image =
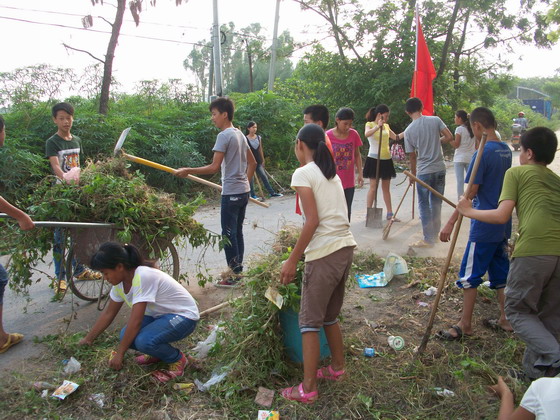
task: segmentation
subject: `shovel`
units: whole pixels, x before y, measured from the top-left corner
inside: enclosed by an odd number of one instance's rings
[[[131,127],[124,129],[121,134],[114,149],[115,156],[119,155],[130,161],[174,174],[175,169],[164,165],[141,158],[125,153],[122,149],[123,144],[126,137],[131,129]],[[216,189],[220,191],[222,190],[222,186],[195,176],[189,174],[186,178],[190,180]],[[263,207],[268,208],[269,204],[261,202],[255,199],[249,198],[250,201]]]
[[[377,201],[379,182],[379,178],[381,159],[380,159],[382,139],[382,132],[383,128],[380,128],[378,152],[377,156],[376,175],[376,184],[375,189],[374,204],[373,208],[367,208],[366,227],[377,228],[382,228],[382,208],[377,208]]]

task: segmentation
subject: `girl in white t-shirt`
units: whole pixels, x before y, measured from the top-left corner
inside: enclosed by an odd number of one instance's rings
[[[325,142],[325,134],[320,126],[313,124],[306,124],[298,133],[295,149],[296,155],[302,166],[294,172],[291,184],[298,194],[304,214],[304,224],[299,238],[289,258],[284,262],[281,272],[281,282],[286,285],[294,280],[298,262],[305,253],[305,268],[299,316],[299,327],[302,334],[302,341],[304,372],[303,382],[298,385],[283,389],[280,394],[287,399],[308,404],[318,400],[317,379],[338,380],[345,374],[342,335],[337,319],[343,302],[345,283],[352,263],[353,251],[356,243],[349,229],[350,225],[347,215],[347,207],[342,183],[336,172],[336,167],[332,156]],[[324,327],[332,357],[331,365],[318,369],[320,351],[319,330]]]
[[[543,377],[533,381],[523,396],[521,401],[519,407],[515,408],[513,394],[501,376],[499,376],[497,384],[489,388],[500,397],[501,401],[498,420],[551,420],[559,418],[560,408],[560,377]]]
[[[194,359],[187,356],[169,343],[183,339],[193,332],[199,319],[199,312],[195,301],[188,291],[169,275],[155,268],[147,266],[137,248],[132,245],[123,245],[109,242],[102,245],[91,260],[91,268],[100,271],[112,286],[109,303],[88,334],[79,343],[83,345],[90,345],[112,322],[125,302],[132,310],[126,326],[121,331],[119,345],[109,361],[109,366],[116,370],[121,370],[125,353],[130,348],[146,353],[136,357],[135,361],[142,366],[162,361],[169,364],[168,369],[152,371],[153,378],[161,382],[166,382],[183,374],[186,366],[193,363]]]
[[[455,148],[454,159],[454,168],[456,177],[457,189],[457,195],[459,199],[463,195],[464,191],[465,176],[474,154],[476,150],[476,141],[472,130],[470,126],[468,115],[465,110],[458,110],[455,114],[455,118],[454,122],[458,126],[455,131],[454,139],[449,142]]]

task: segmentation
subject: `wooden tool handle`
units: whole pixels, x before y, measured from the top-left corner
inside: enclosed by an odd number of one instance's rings
[[[122,156],[131,161],[140,164],[160,170],[173,174],[175,173],[175,169],[152,161],[131,155],[126,153],[122,153]],[[212,182],[189,174],[186,178],[192,181],[214,188],[222,192],[222,186]],[[263,207],[268,208],[269,204],[260,201],[252,198],[249,198],[250,201]]]
[[[424,182],[413,175],[408,171],[404,170],[406,171],[403,171],[404,174],[409,177],[417,183],[426,188],[435,195],[442,200],[454,208],[456,208],[456,204],[452,202],[444,196],[429,185]]]

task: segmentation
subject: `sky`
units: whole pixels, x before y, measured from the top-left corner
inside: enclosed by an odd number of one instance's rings
[[[80,70],[96,61],[86,54],[66,49],[63,43],[79,49],[86,50],[96,57],[104,58],[109,38],[109,27],[98,15],[110,21],[114,19],[115,8],[110,0],[105,0],[103,5],[92,6],[91,0],[0,0],[0,38],[2,42],[2,58],[0,62],[0,72],[10,72],[17,68],[45,63],[50,65]],[[177,78],[192,83],[195,79],[183,67],[182,63],[192,49],[193,43],[209,38],[213,20],[212,0],[191,0],[175,7],[175,0],[158,0],[155,7],[147,6],[140,16],[141,24],[136,27],[127,9],[114,63],[114,76],[122,85],[124,90],[130,90],[137,81],[144,80]],[[274,24],[275,0],[218,0],[220,23],[234,22],[237,29],[258,21],[263,27],[266,38],[271,44]],[[294,1],[283,0],[280,5],[279,34],[287,28],[297,42],[307,42],[325,37],[329,31],[325,21],[310,11],[303,12]],[[549,50],[544,50],[533,47],[517,47],[515,55],[502,54],[513,62],[513,74],[520,77],[542,77],[553,76],[560,67],[560,44]],[[94,19],[94,26],[89,30],[82,29],[81,17],[90,13]],[[296,51],[294,58],[298,59],[310,50],[311,46]]]

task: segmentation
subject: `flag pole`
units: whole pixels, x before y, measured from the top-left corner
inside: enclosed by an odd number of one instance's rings
[[[415,58],[413,78],[413,83],[414,89],[413,96],[417,98],[417,85],[418,63],[418,34],[419,20],[418,7],[418,3],[416,3],[415,6]]]

